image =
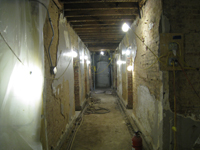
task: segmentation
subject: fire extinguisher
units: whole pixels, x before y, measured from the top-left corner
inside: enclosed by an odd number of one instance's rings
[[[142,132],[141,131],[137,131],[136,133],[135,131],[135,134],[132,139],[132,150],[142,150],[142,137],[141,139],[140,135]]]

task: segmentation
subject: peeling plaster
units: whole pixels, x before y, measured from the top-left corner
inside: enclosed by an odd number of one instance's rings
[[[156,149],[160,147],[161,147],[161,142],[162,132],[161,134],[162,126],[162,104],[159,100],[158,102],[153,94],[152,96],[148,88],[148,87],[141,85],[137,87],[137,90],[138,100],[136,108],[136,113],[135,115],[138,119],[143,129],[144,132],[144,130],[146,131],[145,135],[150,135],[150,140],[155,150]]]

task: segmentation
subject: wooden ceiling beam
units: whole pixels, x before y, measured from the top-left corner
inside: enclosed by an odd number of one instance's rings
[[[121,21],[93,21],[89,22],[76,22],[70,23],[73,27],[77,26],[75,27],[82,26],[106,26],[104,25],[109,26],[113,26],[111,25],[116,26],[123,26],[121,25],[125,22]],[[133,22],[128,21],[125,23],[130,24]]]
[[[110,10],[92,10],[86,11],[82,10],[78,11],[65,11],[64,14],[65,17],[78,17],[93,16],[104,16],[119,15],[136,15],[138,14],[138,10],[136,9],[126,9],[112,10],[108,9]]]
[[[98,3],[105,3],[105,0],[59,0],[60,2],[68,4],[73,3],[95,3],[93,2]],[[106,0],[106,3],[111,2],[138,2],[141,0]]]
[[[81,39],[92,39],[90,40],[95,39],[100,39],[104,40],[102,39],[109,40],[107,39],[118,40],[122,40],[120,39],[124,37],[122,36],[97,36],[99,35],[93,37],[89,36],[91,37],[85,36],[87,37],[83,36],[80,36]]]
[[[79,4],[75,3],[67,4],[64,5],[64,9],[65,11],[69,11],[86,10],[98,10],[115,9],[137,9],[139,5],[137,4],[139,3],[129,2],[125,2],[121,3],[117,2],[116,4],[116,2],[110,3],[112,2],[108,3],[83,3]]]
[[[90,51],[94,52],[107,51],[105,50],[114,51],[117,49],[114,47],[110,48],[106,48],[102,49],[101,47],[97,48],[94,48],[92,47],[87,49],[91,50]]]
[[[111,33],[124,34],[125,35],[123,31],[118,30],[114,29],[108,29],[110,30],[106,29],[98,30],[100,29],[90,30],[92,29],[88,30],[75,30],[75,31],[78,35],[81,34],[86,34],[84,33],[88,34],[93,33],[94,34],[98,34]]]
[[[97,35],[92,35],[88,34],[90,35],[79,35],[80,38],[89,38],[87,39],[92,38],[106,38],[104,39],[111,38],[123,38],[124,35],[103,35],[95,34]]]
[[[72,27],[74,30],[82,28],[80,29],[94,29],[101,28],[99,29],[113,28],[115,29],[116,27],[118,29],[122,27],[123,24],[117,25],[103,24],[104,25],[98,24],[93,24],[89,25],[79,25],[81,26],[77,25],[72,25]]]
[[[94,36],[123,36],[126,34],[122,33],[124,34],[120,33],[109,33],[105,32],[105,33],[96,32],[92,33],[85,32],[81,32],[77,34],[80,36],[89,36],[87,37]]]
[[[67,18],[67,21],[71,23],[72,22],[84,22],[99,21],[125,21],[123,22],[129,21],[133,21],[136,17],[137,16],[129,15],[124,15],[120,16],[122,15],[119,15],[115,16],[95,16],[79,17],[71,17]]]
[[[119,43],[97,43],[93,44],[95,43],[91,43],[86,45],[89,47],[103,47],[101,46],[108,47],[114,47],[119,45]]]
[[[81,40],[85,43],[119,43],[122,41],[120,40],[105,40],[107,41],[103,40],[95,40],[97,39],[90,40],[84,39],[86,40]]]

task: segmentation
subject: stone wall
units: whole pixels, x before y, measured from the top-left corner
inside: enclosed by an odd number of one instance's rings
[[[200,133],[200,99],[195,93],[188,81],[185,75],[186,72],[189,80],[198,94],[200,93],[200,86],[199,82],[200,78],[199,73],[200,72],[192,68],[199,68],[200,59],[199,52],[200,43],[198,42],[200,37],[200,30],[199,26],[200,20],[200,12],[199,10],[200,4],[198,0],[186,1],[188,0],[181,0],[176,1],[170,0],[163,0],[163,10],[162,25],[163,27],[162,32],[177,33],[183,33],[184,37],[184,50],[183,48],[185,64],[181,63],[185,68],[187,65],[193,67],[185,70],[185,74],[183,71],[179,70],[175,71],[175,82],[176,88],[175,93],[177,104],[176,102],[177,114],[177,149],[183,150],[195,148],[200,147],[200,141],[199,143]],[[171,129],[174,123],[173,121],[174,119],[174,95],[173,80],[174,76],[172,71],[169,71],[169,74],[166,74],[166,80],[168,77],[169,83],[169,101],[166,102],[164,106],[164,138],[164,148],[169,149],[174,146],[173,133]]]
[[[163,117],[162,112],[162,85],[163,87],[162,78],[162,73],[159,69],[159,64],[157,58],[159,54],[159,25],[162,11],[161,0],[148,0],[144,5],[141,10],[141,19],[138,17],[134,23],[133,23],[131,28],[126,35],[121,43],[132,49],[132,56],[133,70],[132,75],[126,73],[126,78],[132,77],[132,82],[127,81],[127,88],[132,86],[133,91],[133,112],[132,117],[139,130],[143,133],[143,137],[147,144],[146,148],[156,150],[162,148],[162,121]],[[130,64],[129,59],[126,58],[127,64],[124,66],[126,71],[126,67]]]
[[[53,66],[57,66],[58,71],[56,75],[50,75],[50,64],[48,52],[48,47],[52,37],[52,33],[48,18],[46,19],[43,31],[44,31],[45,63],[45,76],[44,99],[44,106],[45,104],[44,116],[47,124],[44,129],[47,135],[47,141],[46,139],[48,149],[56,149],[59,145],[61,140],[65,134],[68,130],[75,118],[75,104],[79,106],[79,110],[81,110],[81,107],[85,100],[85,93],[81,98],[81,89],[86,88],[76,88],[86,85],[84,84],[79,85],[82,79],[80,73],[81,70],[80,63],[83,62],[83,66],[88,65],[85,61],[80,59],[80,52],[84,55],[89,55],[89,52],[85,46],[84,52],[82,52],[82,46],[81,49],[79,45],[81,42],[83,46],[84,44],[80,40],[78,36],[70,26],[65,19],[55,4],[51,0],[48,9],[50,14],[54,30],[54,38],[50,50],[52,61]],[[65,55],[73,50],[78,53],[78,57],[74,60],[70,55],[70,57]],[[88,78],[89,66],[84,74]],[[46,149],[44,140],[42,138],[43,148]],[[87,80],[88,85],[87,89],[89,89],[89,80]],[[90,60],[90,57],[87,58]]]

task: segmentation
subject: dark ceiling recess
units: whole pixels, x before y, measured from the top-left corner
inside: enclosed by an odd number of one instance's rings
[[[60,0],[64,5],[64,14],[70,24],[82,40],[87,46],[90,51],[112,50],[111,51],[115,50],[123,38],[125,34],[121,29],[122,23],[127,22],[130,26],[138,14],[138,10],[139,6],[138,4],[139,0]]]

